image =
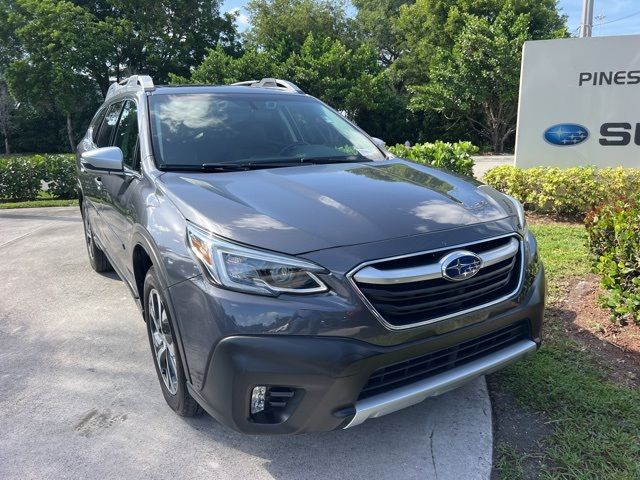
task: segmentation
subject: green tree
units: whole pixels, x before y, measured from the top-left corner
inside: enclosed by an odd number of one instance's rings
[[[356,46],[358,42],[354,21],[348,17],[345,10],[345,5],[342,0],[250,0],[247,7],[252,26],[246,35],[247,47],[266,51],[281,61],[286,60],[293,52],[299,52],[310,33],[316,38],[338,40],[350,47]]]
[[[412,95],[409,106],[413,111],[435,111],[445,116],[452,125],[464,120],[473,131],[496,152],[502,152],[514,134],[515,126],[522,45],[526,40],[567,36],[565,18],[558,13],[555,0],[421,0],[414,4],[401,7],[395,28],[403,33],[403,53],[393,67],[395,73]]]
[[[318,38],[310,33],[303,43],[300,49],[281,62],[266,50],[248,49],[240,56],[229,55],[221,48],[212,49],[201,65],[194,70],[189,78],[173,76],[172,83],[193,83],[228,84],[240,81],[268,77],[286,78],[294,82],[306,92],[319,98],[335,108],[345,113],[367,131],[392,143],[417,137],[417,124],[413,114],[406,111],[406,106],[394,91],[385,71],[377,59],[375,50],[368,44],[363,44],[352,50],[339,41],[328,38]]]
[[[377,77],[381,72],[381,66],[377,63],[375,52],[367,45],[362,45],[354,50],[349,49],[340,40],[328,38],[320,39],[309,33],[298,51],[293,52],[283,62],[266,50],[248,49],[238,57],[231,56],[221,48],[212,49],[202,64],[193,71],[189,79],[173,75],[174,83],[190,82],[198,83],[228,84],[240,81],[273,77],[287,78],[297,84],[306,92],[317,97],[354,118],[364,109],[373,108],[375,104],[374,95],[379,92]]]
[[[15,101],[8,91],[8,87],[4,81],[0,80],[0,133],[4,140],[4,150],[7,155],[11,153],[10,142],[10,136],[15,128],[15,112],[16,106]]]
[[[268,52],[251,49],[245,50],[243,54],[238,56],[230,55],[223,47],[219,46],[210,50],[202,63],[193,70],[189,78],[177,75],[171,75],[172,83],[190,83],[224,85],[246,80],[259,79],[266,77],[280,77],[285,76],[283,64],[277,62]]]
[[[357,9],[356,18],[358,29],[362,34],[364,38],[368,41],[377,49],[380,61],[384,66],[388,66],[398,59],[401,49],[401,38],[398,31],[392,27],[397,19],[401,6],[411,3],[411,0],[353,0],[352,3]]]
[[[11,93],[20,103],[18,128],[15,133],[18,145],[26,145],[29,151],[40,149],[33,138],[30,142],[23,132],[38,132],[37,126],[50,128],[62,120],[60,129],[66,132],[66,141],[72,147],[76,141],[76,131],[82,129],[112,82],[135,73],[150,73],[158,83],[167,82],[170,73],[186,75],[204,59],[209,49],[219,46],[232,53],[239,49],[233,14],[220,14],[220,0],[65,0],[0,0],[0,78],[6,78]],[[59,136],[57,131],[40,132],[54,143]]]
[[[77,113],[96,104],[97,94],[94,81],[88,76],[87,65],[92,53],[91,42],[87,42],[86,36],[93,33],[92,16],[83,9],[65,1],[41,0],[19,0],[15,2],[16,8],[8,18],[24,53],[20,58],[11,61],[6,68],[6,76],[11,92],[18,101],[30,104],[53,113],[61,113],[65,118],[67,136],[70,148],[74,151],[76,142],[74,131],[73,120]]]
[[[95,79],[104,95],[112,78],[118,81],[122,78],[137,73],[148,73],[160,84],[169,80],[169,74],[188,75],[191,68],[202,62],[209,49],[221,45],[230,52],[239,48],[233,14],[220,14],[221,0],[137,0],[133,2],[128,0],[72,0],[73,3],[92,15],[94,20],[92,43],[94,55],[88,66],[91,76]]]
[[[177,75],[188,75],[191,68],[201,63],[204,59],[209,49],[221,44],[229,53],[238,48],[233,14],[220,14],[221,0],[112,0],[108,2],[92,2],[96,12],[102,15],[107,26],[118,25],[123,31],[119,46],[121,58],[117,60],[124,65],[126,73],[148,73],[159,83],[168,81],[170,72]],[[105,11],[105,4],[111,6],[107,14]]]
[[[376,88],[376,76],[381,72],[381,66],[377,63],[375,52],[367,45],[362,45],[353,50],[344,45],[340,40],[328,38],[317,38],[313,34],[309,34],[298,52],[294,52],[286,62],[285,70],[293,80],[297,84],[306,92],[321,99],[335,108],[343,111],[351,118],[356,118],[361,110],[373,107]]]

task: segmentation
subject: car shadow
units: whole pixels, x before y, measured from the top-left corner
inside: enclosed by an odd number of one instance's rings
[[[430,401],[378,419],[371,420],[351,429],[328,432],[287,436],[260,436],[240,434],[222,425],[208,415],[186,420],[192,427],[198,430],[212,442],[222,443],[262,460],[264,468],[275,478],[281,480],[347,478],[351,479],[402,478],[429,478],[425,473],[434,471],[428,448]]]
[[[101,272],[97,272],[98,274],[104,278],[112,280],[121,281],[123,280],[120,277],[114,270],[109,270],[111,271]]]
[[[484,380],[477,381],[437,397],[430,398],[419,404],[377,419],[371,419],[360,425],[346,430],[285,436],[266,436],[244,435],[220,424],[208,415],[187,419],[187,423],[210,441],[227,445],[262,460],[264,468],[275,478],[280,480],[345,478],[352,479],[417,479],[434,478],[438,475],[449,475],[467,469],[453,464],[459,461],[479,461],[484,448],[469,444],[477,439],[478,426],[468,427],[478,419],[469,417],[468,402],[481,401],[478,397],[479,387]],[[462,446],[466,449],[452,456],[450,449]],[[467,437],[467,431],[473,433]]]

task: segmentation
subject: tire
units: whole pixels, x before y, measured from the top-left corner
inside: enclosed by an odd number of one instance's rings
[[[86,201],[82,201],[82,215],[87,249],[90,265],[96,272],[101,273],[112,270],[112,267],[103,251],[99,248],[95,242],[95,238],[91,227],[88,215],[88,207]]]
[[[185,376],[179,349],[170,315],[155,269],[151,266],[146,275],[144,285],[144,314],[152,357],[162,392],[166,402],[177,414],[186,417],[194,416],[200,413],[201,409],[197,402],[191,397],[187,389]]]

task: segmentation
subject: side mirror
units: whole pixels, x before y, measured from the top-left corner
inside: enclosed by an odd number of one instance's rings
[[[379,138],[375,137],[371,137],[375,145],[381,148],[386,148],[386,144],[385,141]]]
[[[91,171],[108,172],[123,172],[123,153],[119,147],[104,147],[84,152],[81,155],[81,165],[86,169]]]

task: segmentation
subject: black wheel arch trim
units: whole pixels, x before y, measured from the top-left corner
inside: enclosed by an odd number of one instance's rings
[[[148,231],[138,224],[135,224],[131,245],[134,247],[131,249],[132,253],[136,246],[141,246],[146,252],[151,260],[152,265],[157,273],[156,277],[160,283],[161,292],[169,310],[173,327],[178,340],[180,357],[182,362],[187,384],[191,384],[191,379],[188,362],[185,355],[185,351],[179,324],[176,320],[177,319],[174,306],[169,291],[170,286],[167,281],[167,271],[156,244]],[[147,321],[145,319],[144,291],[139,293],[137,298],[142,312],[143,321]],[[131,260],[133,263],[133,256]]]

